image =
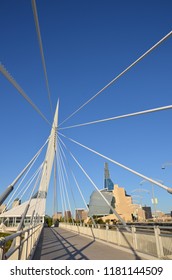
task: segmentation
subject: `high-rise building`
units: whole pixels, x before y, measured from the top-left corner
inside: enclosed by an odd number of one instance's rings
[[[108,190],[109,191],[113,191],[114,187],[114,184],[111,179],[110,176],[108,165],[107,161],[104,165],[104,188]]]
[[[148,219],[152,219],[152,214],[151,207],[145,206],[141,208],[145,211],[145,218]]]
[[[113,213],[111,209],[105,200],[106,199],[110,205],[114,208],[115,206],[115,199],[112,193],[113,189],[114,189],[114,185],[110,177],[109,169],[108,167],[108,163],[105,163],[104,166],[104,189],[100,190],[100,192],[98,191],[93,191],[90,197],[89,206],[89,210],[88,215],[89,217],[94,216],[101,216],[108,215]],[[102,196],[103,194],[104,198]],[[101,195],[100,193],[101,191]]]
[[[113,184],[112,180],[111,180],[107,163],[105,163],[104,168],[104,189],[99,191],[93,191],[90,197],[89,206],[89,210],[88,215],[89,217],[94,216],[105,217],[105,219],[115,220],[119,220],[118,219],[113,212],[111,208],[103,198],[102,195],[121,217],[121,218],[127,222],[131,222],[135,219],[140,221],[144,221],[145,219],[145,211],[139,205],[135,205],[133,204],[131,196],[127,194],[125,189],[123,187],[119,187],[118,184]]]
[[[70,210],[66,210],[64,214],[65,219],[68,219],[66,220],[71,219],[72,215],[71,216],[71,211]]]
[[[81,208],[77,208],[76,210],[75,208],[75,217],[76,221],[79,221],[86,220],[88,216],[88,211],[85,209]]]
[[[52,218],[53,220],[53,222],[61,219],[62,217],[62,212],[55,212],[57,213],[53,214]]]

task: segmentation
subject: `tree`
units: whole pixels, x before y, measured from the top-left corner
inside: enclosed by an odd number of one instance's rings
[[[51,227],[53,223],[53,220],[50,216],[46,215],[45,218],[45,223],[49,226],[47,227]]]

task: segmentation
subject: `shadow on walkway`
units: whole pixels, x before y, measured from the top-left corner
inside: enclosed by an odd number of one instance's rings
[[[60,230],[60,233],[54,229],[50,228],[44,228],[34,255],[32,260],[55,260],[59,259],[68,260],[88,260],[88,259],[82,252],[83,250],[91,245],[95,242],[94,240],[90,242],[90,241],[83,247],[79,249],[75,248],[77,244],[73,244],[68,240],[73,238],[78,239],[79,234],[67,233],[65,232],[67,231]],[[63,235],[64,233],[65,237]]]
[[[95,240],[93,235],[93,239],[88,238],[79,234],[60,228],[44,228],[42,233],[34,255],[32,260],[138,260],[141,258],[137,254],[133,248],[129,243],[127,239],[126,240],[129,246],[129,249],[124,249],[113,247],[108,244],[99,242]]]

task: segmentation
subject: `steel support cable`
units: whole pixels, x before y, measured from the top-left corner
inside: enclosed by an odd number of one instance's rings
[[[75,208],[76,210],[77,208],[77,207],[73,191],[69,180],[68,174],[66,173],[67,180],[70,187],[71,193],[73,200]],[[68,164],[65,154],[61,145],[59,141],[59,147],[61,151],[61,154],[63,165],[65,165],[64,162],[64,158],[67,163]],[[80,222],[81,224],[81,220],[80,218]],[[60,141],[60,138],[59,139]],[[69,168],[69,165],[68,166]]]
[[[17,228],[17,231],[20,231],[22,228],[24,220],[27,214],[29,208],[32,195],[31,193],[29,201],[27,204],[21,217],[21,219],[20,223]],[[32,179],[28,185],[26,189],[22,195],[23,196],[26,191],[29,187],[32,182],[40,171],[43,165],[44,164],[42,164],[35,173],[32,177]],[[15,245],[15,241],[14,239],[10,248],[13,248]],[[36,185],[36,183],[33,188],[32,194],[34,192]]]
[[[72,222],[74,223],[72,212],[72,210],[70,202],[68,193],[67,188],[67,186],[64,174],[66,175],[66,168],[62,163],[63,161],[62,160],[61,151],[59,150],[60,159],[60,163],[62,171],[63,178],[64,184],[64,188],[66,195],[67,200],[70,212],[71,212],[72,218]],[[67,175],[66,178],[69,183]]]
[[[59,163],[59,149],[57,149],[58,153],[56,154],[57,162],[58,177],[59,181],[59,186],[60,192],[61,202],[62,210],[64,218],[65,220],[65,214],[64,216],[65,212],[64,213],[65,209],[64,211],[65,208],[64,201],[62,190],[62,183],[60,170]]]
[[[83,195],[80,187],[76,178],[76,176],[75,176],[73,171],[70,165],[69,164],[68,160],[67,159],[65,155],[65,159],[68,163],[68,165],[70,169],[71,173],[77,187],[82,199],[87,210],[89,210],[88,206],[87,205],[86,201]],[[68,150],[66,146],[60,137],[59,138],[59,139],[62,144],[65,148],[67,150]],[[62,150],[62,147],[61,148]]]
[[[61,150],[68,165],[70,171],[74,180],[78,190],[80,194],[85,206],[88,211],[89,209],[87,205],[86,201],[83,195],[80,187],[75,175],[74,174],[74,173],[70,165],[68,159],[67,161],[67,157],[66,157],[62,147],[60,143],[60,142],[63,144],[63,145],[67,151],[67,148],[64,143],[60,138],[59,136],[59,141],[60,139],[59,146]]]
[[[64,188],[64,182],[62,174],[61,166],[60,161],[60,155],[59,158],[59,167],[61,182],[61,188],[62,194],[64,205],[64,218],[66,219],[67,218],[68,220],[68,214],[66,210],[67,210],[67,206],[65,194],[64,190],[65,186]],[[67,223],[67,220],[66,221]]]
[[[71,114],[62,122],[58,125],[60,126],[68,120],[78,112],[89,103],[105,90],[109,87],[128,71],[139,62],[150,53],[162,43],[166,40],[172,35],[172,31],[170,31],[170,32],[155,44],[142,55],[136,60],[131,64],[123,71],[112,80],[87,101],[83,104],[75,111]]]
[[[33,222],[33,221],[36,222],[36,217],[38,212],[40,208],[40,203],[42,200],[42,198],[38,197],[38,196],[37,194],[36,201],[33,212],[32,211],[32,216],[30,222],[31,225]],[[37,206],[38,204],[38,208]],[[36,211],[37,209],[37,213]]]
[[[49,140],[49,137],[44,144],[35,155],[27,165],[21,172],[17,177],[11,184],[13,186],[14,186],[25,172],[36,158],[38,157],[45,146]]]
[[[169,188],[169,187],[162,184],[136,171],[110,158],[92,149],[66,136],[59,132],[59,134],[72,142],[86,149],[87,150],[91,151],[92,153],[96,154],[101,157],[121,167],[124,169],[125,169],[138,176],[154,184],[164,189],[170,193],[172,194],[172,188]]]
[[[21,228],[24,220],[24,219],[26,216],[29,209],[32,197],[37,186],[41,178],[41,176],[44,164],[46,163],[44,162],[43,162],[38,170],[38,171],[35,177],[37,176],[37,178],[31,193],[30,196],[29,201],[26,207],[23,215],[22,218],[20,225],[18,230],[20,230],[20,226]],[[37,197],[35,205],[33,212],[34,213],[36,212],[36,208],[37,204],[38,206],[38,210],[40,206],[40,204],[38,205],[38,195],[37,196]],[[36,219],[36,216],[35,217]]]
[[[65,175],[68,185],[70,186],[70,184],[67,172],[66,166],[65,166],[61,150],[62,150],[60,146],[60,142],[59,145],[59,152],[61,164],[61,166],[64,172],[63,172]],[[68,200],[68,204],[71,211],[71,207],[68,194],[67,193]],[[74,199],[74,203],[75,205],[75,201]],[[72,214],[72,211],[71,212]]]
[[[21,181],[10,198],[7,204],[6,203],[6,207],[3,209],[2,213],[4,213],[4,211],[13,203],[11,202],[14,197],[19,189],[24,180],[32,167],[36,161],[39,156],[39,153],[37,156],[29,167],[25,174],[24,175]],[[23,191],[23,187],[18,194],[18,195]]]
[[[37,178],[36,181],[32,190],[30,196],[29,200],[31,200],[37,185],[38,185],[38,183],[41,177],[43,169],[43,167],[45,163],[44,161],[40,166],[35,174],[34,178],[38,177]]]
[[[60,185],[59,178],[58,174],[59,174],[58,169],[57,154],[59,149],[58,146],[59,144],[56,137],[56,150],[55,155],[56,167],[57,179],[56,177],[57,183],[56,181],[58,187]],[[57,201],[57,211],[59,211],[59,204],[58,199],[59,195],[56,197]],[[56,195],[58,193],[56,189]]]
[[[68,201],[68,199],[66,193],[66,184],[62,168],[61,161],[60,148],[59,150],[59,165],[61,173],[61,177],[63,189],[63,195],[65,203],[64,203],[66,211],[65,209],[65,213],[66,213],[65,217],[67,217],[67,221],[69,219],[67,209],[68,209],[67,206],[66,199],[64,198],[67,198],[67,203]],[[69,207],[69,202],[68,205]],[[70,206],[69,209],[70,211]]]
[[[39,155],[46,144],[49,140],[49,137],[44,144],[40,149],[30,161],[26,166],[13,181],[6,189],[4,193],[1,195],[0,200],[0,204],[4,203],[3,202],[10,194],[14,189],[15,184],[18,182],[23,175],[28,169]]]
[[[19,195],[22,191],[22,194],[19,199],[20,201],[30,186],[31,184],[37,176],[41,171],[43,166],[43,162],[40,166],[35,172],[25,185],[19,193]]]
[[[35,23],[36,29],[39,45],[41,57],[44,73],[46,84],[48,95],[49,102],[52,115],[53,115],[53,111],[51,98],[50,89],[49,85],[47,72],[46,67],[45,59],[44,55],[43,46],[42,42],[40,29],[37,10],[36,3],[36,1],[34,0],[32,0],[32,6],[33,12]]]
[[[71,151],[69,151],[69,153],[73,159],[85,175],[87,178],[98,192],[103,199],[110,208],[115,215],[122,223],[126,228],[129,232],[130,230],[125,222],[116,211],[110,204],[106,198],[105,198],[96,185],[88,174],[78,161],[75,157]]]
[[[64,165],[64,158],[66,163],[73,178],[79,192],[86,208],[88,210],[89,210],[86,202],[82,193],[81,188],[80,188],[75,176],[70,165],[64,152],[63,148],[60,143],[60,142],[64,145],[62,140],[61,140],[59,136],[59,147],[61,151],[62,157],[62,161]],[[73,191],[72,187],[70,183],[67,171],[66,169],[66,175],[68,183],[69,184],[72,196],[76,211],[78,213],[76,202]],[[79,215],[78,215],[80,222],[81,224],[82,222]],[[67,151],[67,148],[66,149]]]
[[[17,228],[17,231],[20,231],[22,229],[24,220],[26,216],[29,209],[32,197],[33,194],[36,188],[38,181],[39,178],[40,180],[40,176],[41,172],[40,172],[42,168],[44,163],[43,163],[35,174],[35,177],[38,175],[37,179],[34,185],[31,193],[30,196],[29,200],[26,206],[22,215],[20,223]]]
[[[23,196],[26,192],[28,189],[30,185],[33,181],[37,175],[39,171],[38,168],[37,170],[25,184],[22,189],[18,192],[17,196],[19,196],[22,192],[22,194],[19,198],[19,200],[21,200]],[[8,206],[9,208],[12,204],[12,203],[11,201],[13,196],[12,196],[6,206],[3,210],[2,213],[4,213],[7,208]],[[40,167],[39,168],[40,170]]]
[[[54,215],[56,213],[57,207],[57,203],[56,205],[57,199],[57,167],[56,156],[56,152],[55,150],[54,165],[54,198],[53,205],[54,203],[53,208]]]
[[[83,194],[80,187],[75,175],[74,174],[74,173],[70,165],[69,164],[68,160],[67,159],[65,155],[65,158],[67,162],[71,173],[75,183],[80,194],[85,206],[88,212],[89,210],[89,209]],[[62,138],[61,140],[59,136],[59,141],[60,139],[59,145],[60,143],[60,141],[66,150],[67,151],[70,153],[69,149],[67,147],[62,140]],[[91,215],[91,219],[94,225],[96,226],[95,222],[92,216]],[[79,218],[80,220],[80,217]]]
[[[38,191],[36,199],[35,206],[33,212],[33,218],[35,214],[35,223],[36,221],[36,216],[40,208],[40,204],[42,203],[40,203],[42,200],[43,199],[39,197],[39,191]],[[44,161],[42,164],[41,170],[40,168],[39,176],[38,174],[36,185],[38,185],[39,181],[40,182],[43,171],[43,167],[45,163]]]
[[[66,127],[59,128],[59,130],[61,130],[73,128],[80,127],[88,125],[95,124],[103,122],[111,121],[123,118],[131,117],[140,115],[152,113],[164,110],[172,109],[172,105],[167,105],[169,106],[166,106],[150,109],[142,111],[126,114],[122,115],[109,118],[102,119],[89,122],[78,124]]]
[[[20,86],[8,72],[2,64],[0,64],[0,71],[4,76],[17,90],[25,99],[34,109],[50,126],[51,124],[43,114],[40,110],[27,95],[24,91]]]
[[[72,213],[72,209],[70,204],[69,197],[67,191],[67,189],[66,191],[67,199],[68,201],[69,209],[71,212],[72,223],[74,224],[74,221]],[[66,167],[65,167],[63,159],[61,153],[61,148],[60,150],[60,154],[61,166],[64,166],[62,167],[64,171],[65,170],[66,171]],[[66,178],[69,186],[71,187],[69,181],[67,173],[65,172]],[[74,206],[75,204],[75,199],[74,201]],[[73,194],[72,191],[70,192]],[[73,195],[72,196],[73,199]],[[66,189],[66,186],[65,188]]]

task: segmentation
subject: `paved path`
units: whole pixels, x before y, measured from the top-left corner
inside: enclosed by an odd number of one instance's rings
[[[34,255],[33,259],[36,260],[132,260],[141,259],[134,251],[127,249],[123,249],[121,250],[116,247],[118,246],[109,246],[109,245],[78,234],[74,232],[71,232],[61,228],[44,228]]]

